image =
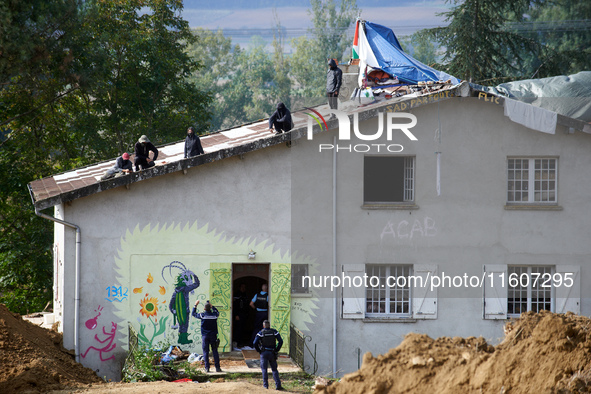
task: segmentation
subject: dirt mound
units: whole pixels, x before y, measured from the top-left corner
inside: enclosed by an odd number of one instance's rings
[[[61,334],[42,328],[22,319],[19,315],[11,313],[4,305],[0,304],[0,393],[29,392],[43,392],[51,390],[58,390],[83,384],[98,383],[103,381],[91,370],[75,362],[73,354],[62,346],[62,338]]]
[[[432,339],[426,335],[412,333],[406,336],[401,344],[384,355],[373,357],[369,352],[364,355],[362,368],[357,371],[344,376],[340,382],[314,390],[315,394],[356,393],[498,393],[560,393],[591,392],[591,319],[571,314],[564,315],[543,312],[539,313],[525,313],[517,320],[507,323],[505,327],[506,336],[502,343],[494,347],[481,338],[446,338]]]

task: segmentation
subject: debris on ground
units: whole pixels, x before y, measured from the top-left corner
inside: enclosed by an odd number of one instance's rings
[[[505,324],[506,338],[496,347],[489,344],[482,338],[445,337],[433,339],[423,334],[409,333],[400,345],[383,355],[374,357],[369,353],[364,354],[362,367],[358,371],[345,375],[340,382],[327,386],[317,384],[314,394],[359,393],[474,393],[535,393],[550,392],[587,393],[591,391],[591,318],[569,313],[565,315],[543,311],[539,313],[530,312],[522,314],[520,318]]]
[[[103,382],[92,369],[87,368],[76,362],[73,352],[64,348],[61,334],[55,331],[48,330],[23,319],[20,315],[10,312],[5,305],[0,304],[0,393],[31,392],[44,392],[52,390],[61,390],[71,387]]]

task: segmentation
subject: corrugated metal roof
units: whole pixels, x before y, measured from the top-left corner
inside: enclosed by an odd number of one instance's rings
[[[230,129],[206,135],[200,136],[205,154],[184,160],[184,140],[158,147],[159,155],[154,167],[149,169],[102,181],[99,179],[107,170],[115,165],[116,158],[34,181],[28,185],[36,209],[44,209],[96,193],[165,174],[183,170],[199,165],[279,144],[300,138],[307,133],[307,124],[309,117],[305,112],[292,112],[294,127],[291,132],[278,135],[268,132],[268,120],[262,120]],[[457,86],[444,86],[435,92],[427,90],[425,94],[418,94],[424,99],[416,100],[417,92],[411,96],[404,96],[347,110],[348,115],[358,112],[361,120],[376,116],[376,113],[386,111],[395,112],[400,110],[394,107],[401,102],[410,102],[407,109],[454,97]],[[336,120],[329,121],[330,109],[326,105],[313,108],[327,118],[327,122],[335,127],[338,125]],[[450,91],[449,95],[437,95],[442,91]],[[314,132],[319,132],[320,128],[314,124]]]

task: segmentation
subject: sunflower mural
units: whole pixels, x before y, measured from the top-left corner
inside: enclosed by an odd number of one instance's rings
[[[148,324],[142,323],[140,320],[140,328],[138,334],[138,340],[146,347],[152,347],[155,338],[165,333],[166,327],[166,323],[168,319],[168,316],[158,319],[158,298],[154,297],[151,297],[146,293],[144,298],[139,302],[140,310],[140,314],[146,318],[152,326],[150,338],[147,330]]]
[[[234,262],[244,260],[246,250],[256,250],[257,261],[272,263],[272,288],[276,288],[274,276],[279,272],[273,267],[280,267],[282,272],[291,273],[288,268],[291,263],[309,265],[310,275],[317,274],[317,263],[309,257],[292,253],[266,240],[258,241],[254,239],[227,237],[223,231],[212,229],[207,225],[198,226],[197,220],[193,223],[152,225],[130,229],[122,239],[114,267],[119,284],[134,290],[127,302],[114,304],[114,313],[119,318],[117,338],[122,349],[129,350],[129,325],[138,333],[139,346],[153,348],[161,342],[183,344],[183,350],[200,351],[200,322],[190,316],[191,300],[197,299],[204,300],[224,296],[223,300],[214,301],[220,310],[218,321],[221,342],[220,347],[230,349],[232,345],[230,332],[232,313],[230,307],[222,308],[227,303],[226,296],[231,292],[219,289],[229,288],[231,276],[227,276]],[[286,342],[289,337],[290,322],[306,333],[314,323],[318,306],[318,297],[315,293],[310,297],[298,298],[291,302],[278,296],[273,299],[282,302],[274,313],[273,327],[277,327]]]

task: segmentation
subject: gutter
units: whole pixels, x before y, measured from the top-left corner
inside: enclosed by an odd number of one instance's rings
[[[74,299],[75,303],[74,326],[74,342],[75,358],[76,362],[80,362],[79,325],[79,311],[80,297],[79,293],[80,283],[80,272],[81,250],[81,231],[79,226],[56,218],[40,212],[36,205],[30,185],[28,185],[29,191],[35,207],[35,214],[40,217],[71,228],[76,230],[76,242],[75,251],[76,255],[75,260],[75,294]]]
[[[336,230],[337,232],[336,202],[336,186],[337,177],[336,179],[337,171],[336,167],[337,161],[337,153],[335,149],[333,152],[332,194],[333,204],[332,211],[333,221],[332,225],[333,247],[333,274],[335,278],[337,275],[337,259],[336,255],[337,251],[337,237]],[[337,368],[337,339],[338,305],[338,297],[333,294],[334,298],[333,313],[333,336],[332,340],[333,350],[333,377],[336,376]],[[337,146],[337,138],[335,134],[333,138],[333,146]]]

